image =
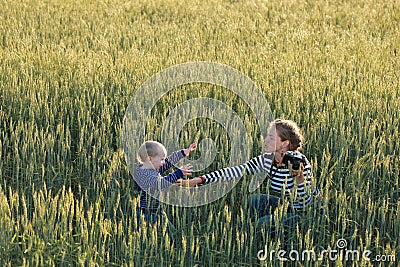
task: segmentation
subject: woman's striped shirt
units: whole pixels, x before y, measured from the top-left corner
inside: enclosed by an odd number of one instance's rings
[[[310,163],[306,157],[304,157],[305,160],[303,173],[304,175],[304,182],[297,184],[296,177],[291,175],[287,166],[279,166],[273,162],[273,154],[269,153],[266,153],[253,158],[241,165],[221,169],[205,175],[203,175],[205,185],[206,184],[221,181],[226,181],[241,177],[246,174],[252,174],[260,172],[265,172],[270,181],[269,186],[270,190],[273,193],[288,199],[293,207],[298,210],[312,203],[313,199],[319,194],[319,190],[314,185],[312,180],[314,179]]]

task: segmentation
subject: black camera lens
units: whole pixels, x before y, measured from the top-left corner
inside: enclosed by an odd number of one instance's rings
[[[299,170],[300,168],[300,160],[296,159],[295,159],[292,164],[292,169],[295,170]]]
[[[300,168],[300,164],[303,160],[302,155],[294,152],[293,151],[289,151],[287,152],[286,152],[282,160],[282,163],[286,165],[288,168],[289,161],[292,165],[292,169],[295,170],[299,170]]]

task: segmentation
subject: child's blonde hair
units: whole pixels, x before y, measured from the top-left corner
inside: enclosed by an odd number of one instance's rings
[[[160,143],[156,141],[145,141],[140,147],[137,154],[137,160],[141,163],[143,163],[147,161],[147,158],[148,156],[153,157],[158,155],[163,152],[166,156],[166,148]]]

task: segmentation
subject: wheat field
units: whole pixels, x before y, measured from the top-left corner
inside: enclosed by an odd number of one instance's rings
[[[400,107],[400,2],[392,0],[308,1],[293,0],[271,1],[190,1],[164,0],[122,1],[118,0],[14,1],[2,0],[0,4],[0,250],[0,266],[399,266],[400,252],[400,184],[400,126],[398,114]],[[178,64],[197,61],[217,62],[233,67],[249,77],[260,89],[267,100],[274,117],[294,120],[300,125],[306,140],[303,151],[311,161],[326,213],[321,217],[310,211],[297,226],[287,232],[280,228],[274,237],[266,231],[256,232],[247,204],[251,176],[246,176],[223,198],[203,206],[188,208],[164,205],[164,209],[178,231],[173,243],[164,228],[140,227],[137,231],[136,212],[138,198],[122,147],[122,130],[125,111],[138,87],[159,71]],[[262,133],[255,125],[254,116],[244,102],[229,90],[208,84],[192,84],[171,91],[157,102],[146,125],[147,138],[158,140],[164,120],[172,109],[187,99],[206,97],[216,99],[233,108],[243,121],[249,135],[251,157],[262,153]],[[227,159],[232,143],[221,125],[207,118],[199,118],[182,126],[182,136],[169,136],[182,147],[205,138],[214,139],[217,152],[212,165],[196,175],[229,166]],[[347,260],[343,254],[314,260],[264,260],[257,257],[258,251],[307,250],[319,251],[336,249],[339,240],[345,240],[347,251],[371,251],[369,259]],[[265,193],[268,187],[264,184],[256,192]]]

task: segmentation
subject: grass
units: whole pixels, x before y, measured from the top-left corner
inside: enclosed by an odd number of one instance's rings
[[[259,250],[335,248],[337,240],[345,238],[348,250],[373,251],[373,255],[396,255],[396,261],[375,262],[334,260],[291,262],[293,266],[397,266],[400,257],[399,178],[399,74],[399,34],[400,4],[395,1],[211,1],[206,4],[200,1],[185,2],[177,1],[37,1],[0,1],[0,34],[0,266],[66,266],[71,265],[98,266],[212,266],[284,266],[282,261],[259,261],[256,256]],[[327,211],[326,217],[309,213],[299,226],[286,236],[271,237],[267,231],[257,235],[246,207],[250,177],[246,177],[225,197],[208,205],[194,208],[164,207],[179,232],[173,245],[162,230],[143,226],[136,232],[136,207],[138,201],[122,150],[122,127],[125,111],[136,89],[155,73],[171,66],[189,61],[210,61],[229,65],[246,74],[263,92],[275,117],[291,119],[299,123],[306,138],[304,152],[311,160],[321,191],[321,199]],[[174,107],[190,98],[207,97],[217,99],[232,107],[242,119],[251,138],[251,156],[261,152],[261,139],[254,123],[254,116],[240,99],[223,88],[202,84],[194,84],[173,91],[159,100],[147,125],[149,138],[158,139],[165,117]],[[170,136],[184,147],[194,140],[210,137],[214,139],[218,153],[208,171],[227,166],[231,142],[225,130],[210,119],[198,119],[185,124],[181,137]],[[266,192],[265,184],[256,192]],[[141,250],[141,239],[148,245]]]

